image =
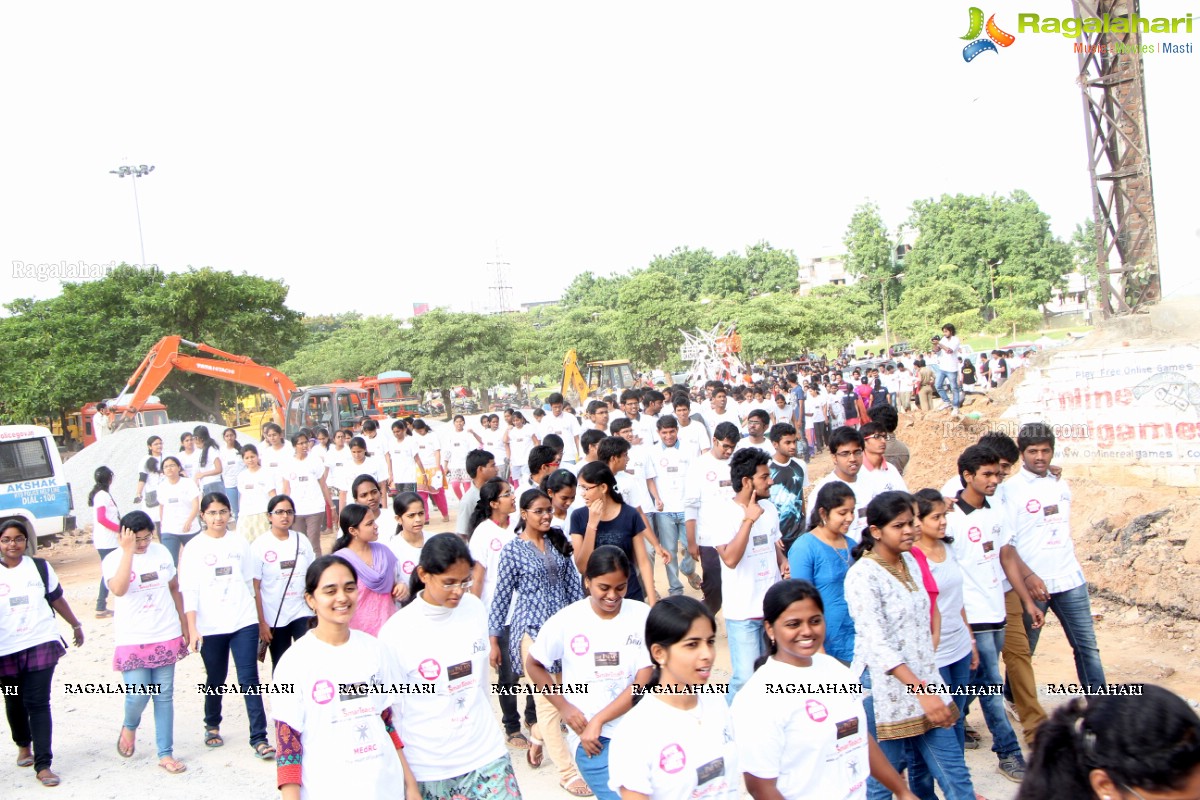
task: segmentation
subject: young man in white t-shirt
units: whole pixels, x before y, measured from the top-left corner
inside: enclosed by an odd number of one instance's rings
[[[947,515],[946,539],[953,542],[948,549],[962,570],[964,605],[973,641],[978,648],[979,664],[972,674],[972,683],[980,687],[1002,685],[999,665],[1007,619],[1005,600],[1005,573],[1013,584],[1020,583],[1020,574],[1010,558],[1001,559],[1001,552],[1008,540],[1003,509],[990,503],[1000,482],[999,456],[989,448],[973,444],[958,457],[957,465],[964,487],[958,494]],[[998,770],[1007,778],[1017,783],[1024,778],[1025,764],[1019,743],[1006,715],[1002,697],[985,693],[980,698],[985,720],[993,738],[993,749],[999,760]]]
[[[729,407],[727,389],[721,385],[713,388],[710,408],[705,412],[706,422],[714,431],[723,422],[731,423],[740,430],[741,421],[736,411]]]
[[[746,420],[746,435],[740,439],[736,447],[736,452],[751,447],[761,450],[765,454],[769,456],[773,454],[773,448],[765,434],[770,424],[770,415],[764,410],[755,407],[748,414]]]
[[[710,451],[696,459],[689,467],[685,485],[685,523],[688,551],[692,558],[701,562],[702,580],[701,588],[706,606],[714,615],[721,609],[722,601],[720,558],[712,544],[717,532],[711,521],[713,510],[734,496],[728,465],[740,436],[735,424],[724,422],[717,426]]]
[[[880,423],[872,421],[861,426],[859,431],[864,441],[864,453],[862,471],[870,474],[875,480],[877,491],[910,491],[899,470],[886,460],[885,455],[888,444],[888,434],[885,427]]]
[[[732,675],[726,700],[729,704],[753,672],[755,662],[767,653],[763,615],[763,599],[768,589],[778,581],[788,566],[776,544],[780,538],[778,514],[768,498],[771,481],[768,456],[756,447],[734,453],[730,465],[730,478],[736,492],[734,498],[720,505],[712,522],[715,529],[713,542],[720,561],[727,634],[729,643]]]
[[[957,415],[962,403],[962,394],[959,379],[959,363],[958,358],[961,347],[954,324],[948,323],[942,327],[942,336],[933,341],[936,360],[934,365],[935,377],[935,389],[947,408],[952,408],[952,414]],[[950,386],[949,392],[944,385],[948,382]]]
[[[711,433],[706,424],[701,420],[691,418],[691,402],[687,395],[682,393],[675,396],[673,400],[673,410],[677,421],[679,446],[691,455],[698,456],[708,451],[711,446]]]
[[[551,433],[559,435],[564,442],[563,463],[572,463],[578,460],[580,427],[577,418],[564,412],[565,401],[562,395],[558,393],[553,393],[548,397],[547,401],[550,406],[550,414],[546,415],[541,423],[541,430],[539,434],[539,441],[546,435]]]
[[[701,584],[695,569],[695,563],[688,552],[685,523],[685,485],[689,465],[700,456],[684,448],[679,440],[677,419],[671,415],[663,415],[656,422],[658,442],[650,447],[657,475],[656,484],[662,504],[661,510],[650,518],[660,543],[671,556],[666,566],[669,595],[681,595],[684,591],[678,575],[682,572],[693,589],[699,589]]]
[[[827,484],[836,481],[841,481],[850,487],[855,496],[855,518],[846,534],[857,542],[862,540],[862,532],[866,526],[866,508],[870,501],[879,493],[872,475],[861,471],[865,448],[864,440],[857,430],[848,426],[842,426],[831,433],[829,447],[833,460],[834,470],[815,483],[810,494],[812,498]]]

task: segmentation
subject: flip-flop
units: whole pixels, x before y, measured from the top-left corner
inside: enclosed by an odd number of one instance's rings
[[[37,774],[37,778],[42,785],[46,787],[54,787],[59,785],[61,781],[57,775],[47,768],[41,771]]]
[[[129,729],[122,727],[116,747],[119,754],[125,758],[129,758],[134,755],[136,744],[136,731],[133,731],[133,736],[127,748],[123,747],[123,743],[125,734]]]
[[[264,741],[254,745],[254,750],[257,757],[263,760],[274,760],[276,757],[276,749]]]
[[[522,732],[517,731],[506,735],[506,745],[514,749],[521,750],[527,750],[530,746],[529,741]]]
[[[179,774],[187,770],[187,766],[183,763],[172,757],[168,756],[159,761],[159,766],[165,771],[171,774]]]
[[[205,728],[205,734],[204,743],[206,747],[213,748],[221,747],[224,743],[217,728]]]

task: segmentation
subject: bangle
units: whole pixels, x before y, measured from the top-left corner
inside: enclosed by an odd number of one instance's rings
[[[82,624],[75,624],[71,626],[73,629],[80,630],[83,628]]]
[[[970,640],[973,645],[977,644],[976,643],[976,639],[975,638],[971,638]]]

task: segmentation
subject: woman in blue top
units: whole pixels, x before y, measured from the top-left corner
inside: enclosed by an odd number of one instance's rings
[[[497,583],[489,615],[492,666],[500,671],[502,660],[507,659],[514,683],[523,673],[522,645],[525,635],[534,641],[546,620],[570,604],[583,599],[582,579],[572,559],[572,546],[559,528],[552,527],[553,509],[550,497],[540,489],[528,489],[520,497],[521,521],[517,526],[518,537],[505,545],[499,555]],[[542,764],[543,744],[547,743],[560,773],[560,783],[570,785],[577,772],[559,729],[557,709],[539,694],[535,699],[538,725],[530,727],[531,744],[526,757],[534,769]]]
[[[583,571],[591,554],[596,548],[606,545],[616,546],[624,552],[632,567],[626,594],[627,599],[654,603],[652,568],[645,544],[648,539],[656,544],[636,508],[626,504],[617,486],[616,479],[607,465],[597,462],[585,464],[578,474],[578,490],[586,506],[571,513],[570,533],[576,567]],[[639,577],[642,573],[650,576],[648,580],[651,596],[647,594]]]
[[[855,497],[850,487],[841,481],[834,481],[822,487],[814,500],[807,534],[799,537],[789,551],[788,558],[791,578],[812,582],[819,591],[824,604],[826,626],[825,653],[849,665],[854,659],[855,628],[844,595],[844,581],[852,562],[851,549],[855,542],[846,535],[855,517]]]

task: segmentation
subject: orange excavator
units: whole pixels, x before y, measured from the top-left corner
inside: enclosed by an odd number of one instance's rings
[[[277,369],[259,364],[248,357],[229,353],[207,345],[186,340],[173,334],[163,338],[151,348],[118,397],[116,403],[121,412],[113,428],[117,429],[133,423],[136,415],[150,400],[151,396],[174,369],[253,387],[269,394],[278,403],[275,412],[276,419],[289,437],[303,427],[324,426],[330,431],[353,425],[365,415],[360,392],[347,387],[325,386],[298,388],[291,379]],[[203,357],[180,354],[181,344],[212,357]]]

